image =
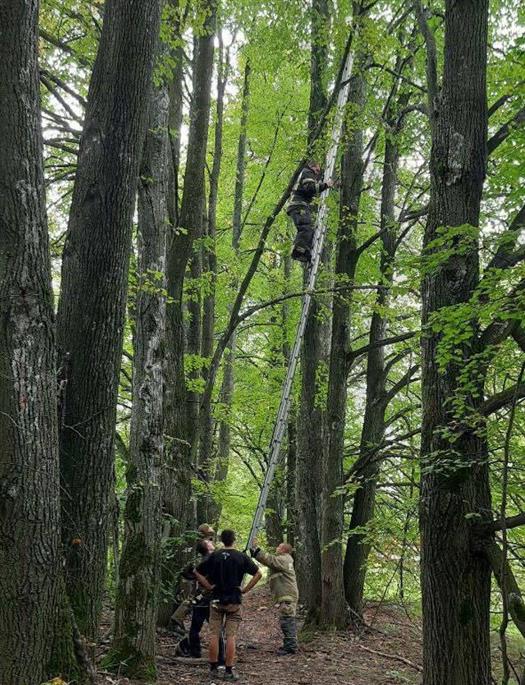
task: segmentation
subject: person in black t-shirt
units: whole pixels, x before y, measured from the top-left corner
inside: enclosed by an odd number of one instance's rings
[[[200,585],[212,592],[212,598],[209,623],[211,632],[209,651],[210,672],[212,676],[217,672],[218,664],[219,638],[223,627],[226,639],[226,671],[223,680],[232,681],[237,681],[238,677],[233,671],[236,649],[236,635],[242,618],[241,611],[242,595],[247,593],[255,586],[262,576],[258,567],[249,556],[234,548],[235,534],[233,530],[224,530],[221,534],[221,538],[224,548],[215,552],[199,565],[195,571],[195,575]],[[253,577],[246,586],[242,587],[243,579],[246,573]]]

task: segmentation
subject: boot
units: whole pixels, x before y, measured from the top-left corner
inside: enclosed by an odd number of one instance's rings
[[[236,682],[240,679],[239,678],[238,674],[231,668],[224,673],[223,680],[226,681],[232,682]]]
[[[288,654],[294,654],[297,650],[297,639],[296,616],[280,615],[280,624],[283,635],[283,643],[282,652]]]
[[[294,246],[291,256],[294,260],[298,261],[309,264],[311,260],[311,252],[307,248],[299,246]]]

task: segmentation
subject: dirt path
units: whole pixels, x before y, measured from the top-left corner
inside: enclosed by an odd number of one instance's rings
[[[316,633],[301,641],[299,654],[288,657],[277,657],[275,651],[280,645],[281,637],[276,612],[267,591],[263,588],[245,597],[244,618],[239,634],[237,670],[240,676],[239,685],[417,685],[421,680],[420,674],[414,666],[420,664],[421,638],[418,623],[412,623],[402,611],[385,608],[377,611],[373,608],[368,611],[366,619],[375,629],[359,638],[352,633],[342,634]],[[159,647],[159,685],[200,685],[207,682],[207,663],[192,665],[174,662],[175,642],[171,637],[161,636]],[[131,685],[128,680],[103,675],[100,683],[104,685]],[[203,642],[207,643],[207,626],[203,630]],[[405,658],[414,665],[404,663],[396,657]]]

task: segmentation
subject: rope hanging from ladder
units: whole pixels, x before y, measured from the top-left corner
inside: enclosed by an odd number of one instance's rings
[[[307,321],[320,263],[321,256],[327,231],[328,199],[328,189],[322,193],[316,221],[311,263],[309,271],[307,288],[303,297],[301,314],[298,324],[294,344],[291,352],[286,376],[282,387],[280,403],[269,449],[269,458],[268,467],[260,494],[248,540],[248,548],[253,546],[253,541],[262,527],[269,490],[279,459],[282,443],[286,430],[289,412],[293,382],[300,354]],[[325,182],[333,178],[338,150],[343,131],[344,111],[348,96],[349,84],[353,63],[353,53],[349,51],[346,60],[341,81],[342,85],[338,94],[330,147],[327,153],[324,176]]]

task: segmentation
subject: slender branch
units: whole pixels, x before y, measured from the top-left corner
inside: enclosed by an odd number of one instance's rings
[[[500,244],[494,256],[487,266],[487,269],[494,268],[506,268],[514,266],[519,260],[519,256],[523,251],[523,247],[514,252],[517,241],[521,233],[525,228],[525,206],[524,204],[514,218],[511,224],[506,231],[505,230],[500,238]]]
[[[393,660],[398,661],[407,665],[419,672],[424,672],[421,666],[399,655],[389,654],[366,647],[360,644],[356,644],[358,648],[369,653],[380,656],[389,660]]]
[[[429,113],[431,120],[435,119],[438,108],[439,87],[438,86],[437,54],[435,38],[428,24],[423,6],[420,0],[416,0],[414,5],[419,27],[422,35],[425,41],[427,51],[426,70],[428,91],[429,107]]]
[[[45,85],[47,89],[55,98],[62,106],[72,119],[76,120],[80,125],[84,124],[82,118],[75,112],[61,95],[57,89],[47,77],[41,71],[40,78],[41,82]]]
[[[479,408],[480,413],[484,416],[489,416],[499,410],[508,405],[512,402],[525,397],[525,383],[520,381],[519,384],[513,386],[492,396],[483,402]]]
[[[350,351],[348,355],[349,361],[352,361],[373,349],[404,341],[412,338],[419,334],[419,331],[412,331],[375,342]]]
[[[86,107],[87,103],[86,99],[84,98],[72,88],[68,84],[51,72],[42,68],[40,71],[40,75],[49,79],[68,94],[79,102],[80,105],[84,108]]]
[[[359,246],[356,251],[359,256],[368,249],[371,245],[375,243],[375,241],[384,235],[389,229],[384,229],[377,232]]]
[[[525,331],[522,327],[517,325],[514,328],[512,332],[512,336],[522,351],[523,350],[525,353]]]
[[[409,368],[400,380],[392,386],[392,387],[385,395],[385,402],[388,403],[408,384],[412,382],[412,378],[414,374],[419,368],[418,363]]]
[[[480,533],[491,533],[500,531],[504,529],[509,530],[525,525],[525,512],[522,512],[514,516],[505,518],[503,521],[499,519],[480,524],[479,529]]]
[[[276,305],[291,299],[302,297],[306,294],[310,294],[313,296],[332,293],[340,293],[348,291],[355,291],[380,290],[387,287],[379,285],[349,285],[345,284],[331,288],[315,290],[307,290],[288,293],[256,305],[255,304],[237,317],[235,329],[241,323],[254,314],[262,310]]]
[[[74,57],[77,62],[81,65],[85,67],[91,68],[92,64],[91,61],[80,55],[74,50],[66,43],[51,34],[41,27],[40,26],[39,31],[40,36],[47,42]]]
[[[491,540],[484,546],[483,551],[491,566],[498,585],[503,593],[504,590],[507,593],[509,610],[514,623],[523,637],[525,637],[525,604],[515,576],[509,562],[504,558],[504,554],[495,540]]]
[[[483,349],[490,345],[497,345],[504,341],[513,331],[518,324],[516,320],[507,320],[498,318],[488,325],[479,335],[479,348]],[[525,279],[522,279],[508,295],[508,300],[510,301],[523,293],[525,289]],[[502,305],[503,312],[508,312],[509,308],[508,302]]]
[[[519,110],[511,119],[501,126],[499,130],[487,141],[487,149],[489,154],[493,153],[512,133],[515,130],[525,123],[525,107]]]
[[[240,233],[242,233],[251,212],[253,206],[256,201],[266,176],[267,170],[272,159],[278,139],[283,118],[286,111],[285,109],[279,116],[271,147],[268,155],[257,186],[247,208],[240,227]]]

